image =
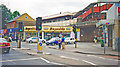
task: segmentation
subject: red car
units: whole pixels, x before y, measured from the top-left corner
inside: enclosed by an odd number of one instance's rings
[[[6,39],[2,38],[0,38],[0,53],[4,54],[5,53],[9,53],[10,47],[10,43],[7,42]]]

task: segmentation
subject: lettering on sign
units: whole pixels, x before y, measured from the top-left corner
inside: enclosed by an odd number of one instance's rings
[[[50,30],[65,30],[65,28],[52,28],[51,26]]]
[[[25,30],[35,30],[35,28],[25,28]]]

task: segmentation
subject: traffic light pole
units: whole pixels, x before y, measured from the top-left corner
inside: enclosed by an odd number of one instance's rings
[[[39,41],[39,29],[38,31],[38,43]]]
[[[103,25],[104,37],[104,56],[106,52],[105,43],[105,34],[106,36],[105,29],[105,25]]]
[[[19,32],[19,44],[18,48],[21,48],[21,32]]]

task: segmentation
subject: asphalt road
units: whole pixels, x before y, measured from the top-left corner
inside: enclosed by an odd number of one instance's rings
[[[71,62],[71,65],[95,65],[93,66],[98,65],[118,65],[118,60],[116,59],[111,58],[107,58],[103,56],[99,55],[92,55],[82,54],[74,53],[62,50],[52,49],[48,48],[48,45],[47,47],[44,43],[43,46],[43,52],[47,52],[52,54],[53,55],[57,56],[59,60],[59,58],[60,58],[64,60],[63,62],[59,61],[56,59],[48,60],[55,63],[54,64],[56,63],[61,64],[70,64]],[[13,51],[11,50],[10,54],[3,55],[3,62],[2,60],[3,65],[10,65],[8,64],[15,65],[27,65],[25,64],[30,65],[50,65],[53,63],[49,63],[45,62],[47,61],[46,59],[42,59],[38,57],[34,56],[30,56],[26,54],[15,51]],[[37,43],[32,43],[32,44],[24,42],[22,42],[22,47],[29,48],[37,52]],[[11,47],[12,45],[12,47],[16,47],[16,43],[12,43]],[[50,58],[49,56],[48,58]],[[12,61],[9,61],[10,60]]]

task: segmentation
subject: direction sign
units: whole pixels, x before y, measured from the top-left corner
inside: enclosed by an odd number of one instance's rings
[[[42,43],[39,43],[39,46],[42,46]]]

